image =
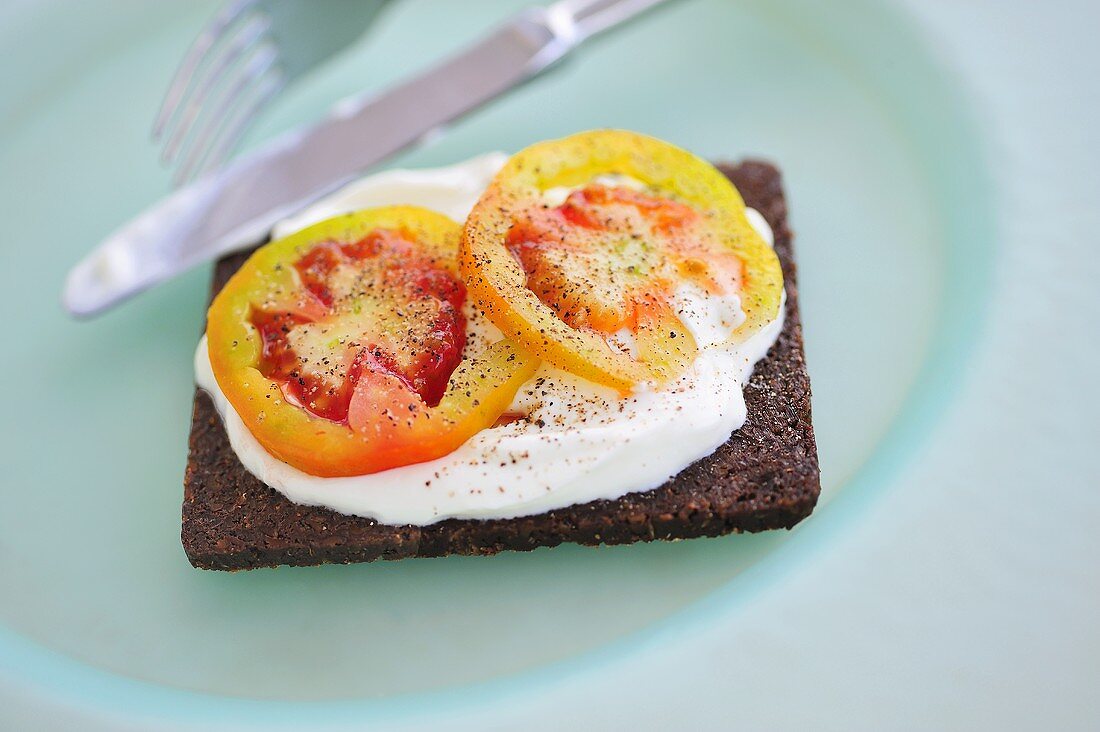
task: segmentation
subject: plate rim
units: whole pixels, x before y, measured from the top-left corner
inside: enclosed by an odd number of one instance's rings
[[[290,701],[229,696],[167,686],[105,670],[43,645],[0,624],[0,690],[26,688],[96,713],[140,714],[154,719],[187,724],[226,723],[275,727],[307,723],[312,727],[404,720],[419,716],[480,707],[502,698],[531,694],[564,679],[596,671],[713,624],[785,576],[817,547],[827,544],[890,490],[891,479],[914,455],[970,377],[968,366],[987,313],[995,254],[994,179],[991,173],[989,148],[979,133],[978,117],[960,79],[953,75],[933,51],[924,27],[909,9],[876,0],[858,0],[859,11],[884,22],[919,54],[921,70],[947,104],[925,112],[944,116],[937,123],[937,135],[949,134],[965,143],[946,146],[953,150],[966,150],[970,158],[946,161],[955,175],[935,179],[949,184],[933,202],[938,210],[951,212],[944,202],[962,192],[971,198],[972,216],[944,221],[946,287],[923,363],[895,418],[879,438],[868,458],[811,520],[797,526],[790,535],[735,578],[693,602],[635,632],[570,657],[516,673],[469,684],[378,699],[351,698],[317,701]],[[895,112],[902,95],[885,108]],[[906,124],[906,132],[929,135]]]

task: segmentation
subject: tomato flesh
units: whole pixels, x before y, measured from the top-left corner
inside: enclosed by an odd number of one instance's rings
[[[519,214],[508,234],[505,244],[527,274],[527,286],[569,326],[611,334],[623,329],[636,330],[646,313],[665,306],[678,284],[686,278],[719,295],[736,291],[740,277],[741,261],[702,245],[696,226],[700,215],[688,205],[627,188],[591,184],[573,191],[559,207],[532,205]]]
[[[459,225],[444,215],[416,206],[387,206],[335,216],[257,249],[217,294],[208,312],[206,337],[211,368],[219,387],[253,437],[274,457],[313,476],[330,477],[362,475],[435,459],[454,451],[479,431],[492,426],[510,404],[519,386],[535,372],[540,361],[505,339],[465,354],[464,288],[457,265]]]
[[[688,152],[659,140],[623,130],[595,130],[535,144],[508,159],[467,217],[462,236],[460,263],[472,299],[501,332],[533,355],[574,374],[627,393],[644,384],[664,385],[690,367],[698,350],[671,296],[689,284],[709,293],[736,294],[744,317],[727,338],[730,343],[746,339],[777,316],[784,284],[777,257],[750,224],[740,194],[719,170]],[[619,340],[608,336],[624,327],[634,331],[636,350],[624,351]],[[562,205],[548,205],[548,196],[564,187],[574,191]]]
[[[262,355],[257,367],[266,378],[278,383],[286,400],[318,417],[346,424],[357,384],[371,374],[393,377],[430,407],[437,405],[460,358],[465,344],[465,319],[461,311],[466,290],[458,278],[417,254],[416,244],[403,232],[379,228],[359,240],[347,243],[327,241],[314,244],[294,264],[304,292],[298,302],[307,302],[293,311],[260,307],[252,310],[251,321],[262,338]],[[388,328],[395,316],[400,319],[397,328]]]

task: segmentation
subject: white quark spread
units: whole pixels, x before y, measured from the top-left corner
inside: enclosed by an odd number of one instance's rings
[[[701,349],[693,365],[680,379],[659,391],[641,389],[624,399],[614,391],[544,364],[517,393],[509,411],[529,415],[524,419],[481,431],[454,452],[432,461],[354,477],[324,478],[309,475],[273,457],[256,441],[220,390],[212,373],[204,337],[195,356],[196,382],[211,395],[224,420],[232,447],[247,470],[297,503],[324,506],[342,513],[369,517],[387,524],[428,524],[448,518],[487,519],[531,515],[566,506],[657,487],[695,461],[711,453],[745,422],[746,412],[743,390],[755,363],[766,355],[781,330],[783,306],[779,318],[742,344],[728,345],[728,333],[744,319],[737,296],[715,298],[687,285],[676,292],[676,309]],[[384,172],[355,182],[274,228],[274,237],[282,237],[320,220],[356,209],[394,204],[421,205],[462,221],[507,156],[493,152],[451,167],[429,170]],[[468,348],[473,352],[500,338],[499,330],[468,305]],[[748,219],[770,245],[773,233],[758,212],[749,208]],[[628,351],[633,345],[624,334],[617,344]],[[564,198],[565,192],[553,190],[546,197]]]

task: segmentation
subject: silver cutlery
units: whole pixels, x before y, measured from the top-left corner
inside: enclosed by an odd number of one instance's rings
[[[160,200],[112,234],[69,272],[63,295],[64,306],[75,316],[91,316],[196,265],[262,240],[274,222],[289,215],[443,126],[546,70],[591,36],[609,29],[667,0],[560,0],[550,6],[528,8],[472,46],[423,73],[376,96],[354,98],[337,105],[326,119],[311,127],[290,131]]]
[[[189,48],[167,90],[151,130],[154,141],[163,143],[161,158],[164,164],[176,166],[173,183],[180,186],[219,166],[227,159],[259,114],[286,87],[360,38],[387,0],[230,0],[218,11]]]

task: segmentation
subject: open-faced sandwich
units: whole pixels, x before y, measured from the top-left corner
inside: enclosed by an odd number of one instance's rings
[[[717,168],[675,146],[628,131],[593,131],[534,145],[511,157],[491,154],[445,170],[384,172],[353,184],[276,230],[271,243],[218,263],[205,336],[196,354],[197,382],[183,510],[183,545],[197,567],[223,569],[523,550],[567,542],[611,544],[791,527],[812,511],[820,490],[785,200],[776,168],[758,161]]]

